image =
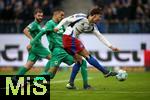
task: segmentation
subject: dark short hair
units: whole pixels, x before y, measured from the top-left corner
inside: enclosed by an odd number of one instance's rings
[[[34,15],[38,13],[43,13],[42,9],[38,8],[37,7],[34,11],[33,15],[34,13]]]
[[[88,14],[89,15],[93,16],[94,15],[99,14],[103,14],[102,8],[98,7],[95,7],[91,9]]]
[[[60,11],[64,12],[64,10],[60,8],[54,8],[53,10],[53,14],[56,12],[62,12]]]

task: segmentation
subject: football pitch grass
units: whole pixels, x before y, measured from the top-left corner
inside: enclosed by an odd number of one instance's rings
[[[91,71],[93,72],[89,72],[89,84],[94,88],[90,90],[84,90],[82,86],[82,78],[80,74],[78,75],[76,79],[75,84],[78,89],[76,90],[69,90],[65,88],[67,81],[69,78],[69,73],[65,72],[59,72],[56,76],[51,82],[51,92],[50,94],[51,100],[150,100],[150,72],[132,72],[128,73],[128,79],[125,81],[121,82],[117,81],[115,77],[105,78],[104,78],[102,74],[97,71]]]
[[[105,78],[103,77],[102,73],[100,73],[97,71],[89,71],[88,75],[89,77],[89,84],[94,88],[89,90],[84,90],[82,84],[82,78],[80,72],[76,78],[75,83],[77,90],[69,90],[65,88],[66,85],[68,81],[70,75],[70,71],[69,70],[67,71],[60,71],[58,72],[53,80],[51,80],[50,87],[50,100],[150,100],[150,72],[128,72],[128,79],[125,81],[121,82],[117,81],[115,77]],[[0,72],[0,74],[15,74],[13,73],[5,73]],[[32,73],[27,73],[30,74],[34,74]]]

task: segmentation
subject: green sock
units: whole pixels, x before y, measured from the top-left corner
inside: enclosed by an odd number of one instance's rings
[[[47,63],[45,68],[44,69],[45,74],[47,71],[48,73],[48,71],[50,67],[50,62],[51,64],[50,59]]]
[[[54,73],[50,72],[48,72],[50,68],[50,65],[51,61],[49,60],[46,65],[45,70],[44,68],[44,72],[42,72],[42,75],[50,75],[50,79],[53,79],[55,75]]]
[[[17,73],[17,75],[23,75],[29,70],[27,68],[23,66],[24,67],[21,67]]]
[[[48,75],[50,75],[50,79],[53,79],[55,75],[54,73],[50,72],[48,72]]]
[[[85,60],[82,60],[81,69],[81,73],[83,80],[83,84],[86,85],[88,84],[88,80],[87,69],[87,65]]]

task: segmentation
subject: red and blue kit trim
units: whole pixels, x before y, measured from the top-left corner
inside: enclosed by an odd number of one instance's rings
[[[85,48],[81,41],[78,39],[69,35],[63,35],[63,44],[64,48],[69,54],[74,55],[80,52]]]

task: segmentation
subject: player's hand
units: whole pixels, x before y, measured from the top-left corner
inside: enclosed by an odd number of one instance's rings
[[[59,29],[58,28],[54,28],[54,32],[57,32]]]
[[[30,44],[27,46],[27,50],[30,51],[32,47]]]
[[[111,46],[110,49],[111,47],[112,51],[117,52],[119,52],[121,50],[115,47]]]

